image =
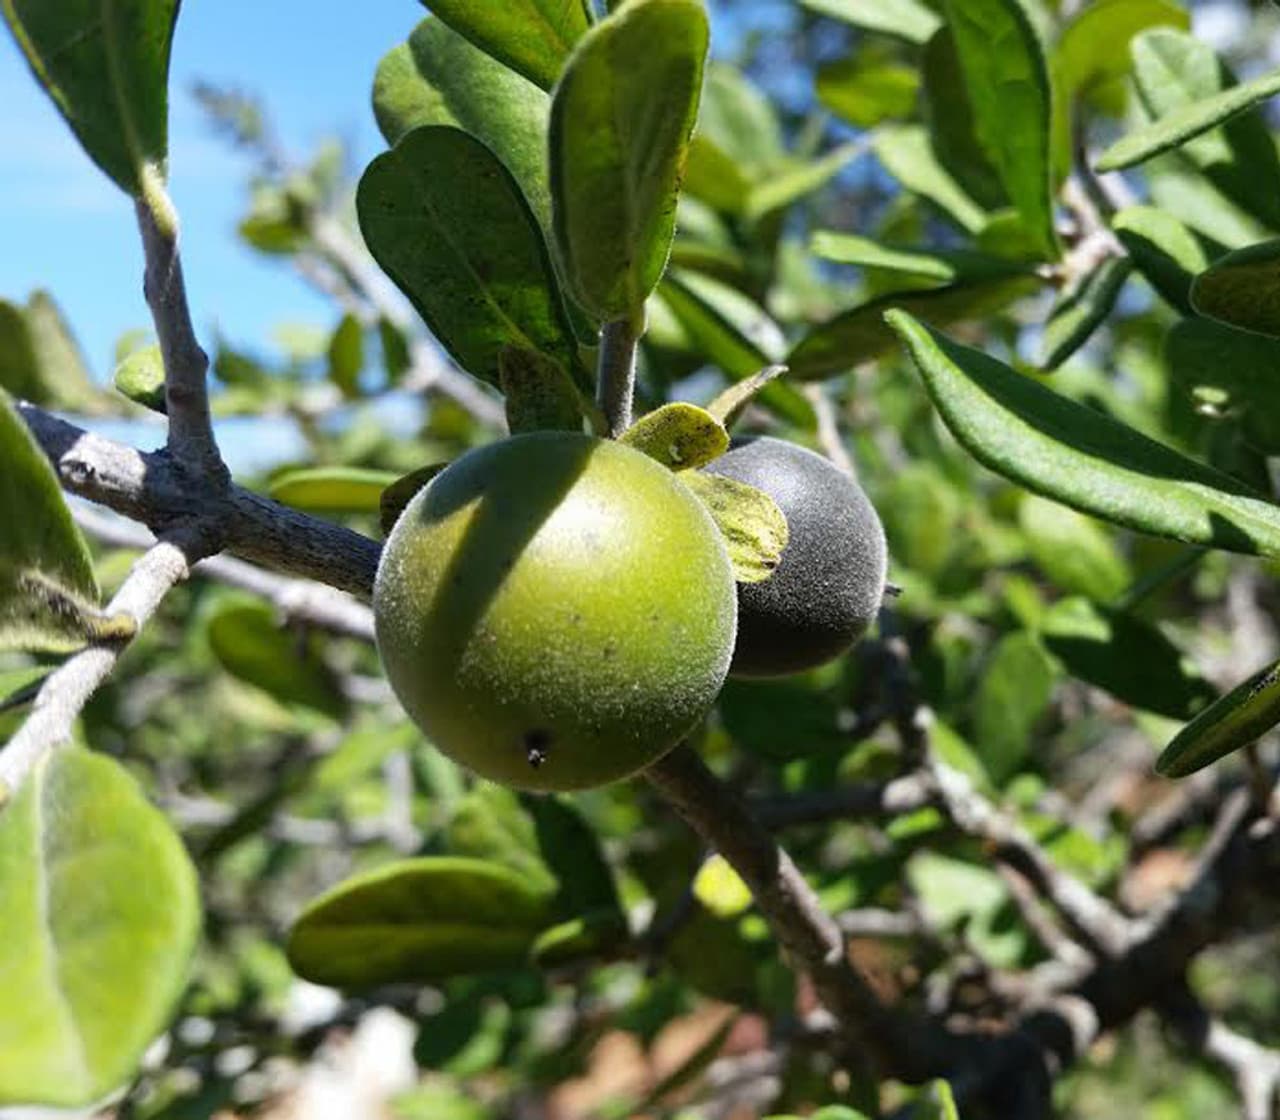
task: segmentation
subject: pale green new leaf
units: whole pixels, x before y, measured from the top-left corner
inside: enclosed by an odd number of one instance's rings
[[[723,535],[736,582],[755,583],[767,579],[778,565],[789,538],[789,529],[785,516],[771,497],[756,488],[720,475],[692,471],[681,475],[682,480],[705,505]]]
[[[272,479],[268,491],[273,499],[291,507],[313,513],[365,513],[378,512],[383,491],[399,477],[391,472],[359,467],[326,466],[290,470]]]
[[[702,466],[723,454],[729,447],[729,436],[721,422],[707,410],[685,402],[673,402],[664,405],[642,417],[619,437],[620,441],[644,453],[675,472]]]
[[[622,319],[637,321],[666,264],[674,231],[676,199],[698,105],[709,35],[705,10],[694,0],[632,0],[586,34],[573,53],[553,96],[550,137],[553,226],[563,274],[584,308],[601,322]]]
[[[1029,489],[1109,521],[1155,535],[1246,553],[1280,556],[1280,510],[1234,478],[1188,458],[1101,413],[1059,395],[983,353],[955,343],[903,312],[891,311],[886,318],[913,359],[938,410],[958,441],[981,463]]]
[[[869,30],[881,32],[913,43],[924,44],[941,23],[940,19],[931,8],[920,0],[877,0],[873,3],[866,0],[801,0],[803,6],[817,13]]]
[[[4,978],[4,999],[0,1001],[0,1105],[20,1104],[84,1108],[131,1079],[149,1043],[165,1028],[184,985],[200,924],[196,874],[177,835],[119,764],[103,756],[67,746],[42,759],[0,815],[0,896],[4,901],[4,935],[0,940],[0,973]]]
[[[164,176],[167,153],[167,84],[173,31],[180,0],[0,0],[0,9],[36,77],[57,106],[90,158],[123,190],[138,197],[144,193],[148,176]]]
[[[885,126],[877,131],[874,141],[874,152],[884,168],[908,190],[929,200],[966,232],[976,234],[988,221],[987,213],[956,181],[940,162],[928,131],[920,125]]]
[[[571,49],[590,25],[589,4],[584,0],[505,0],[501,4],[472,0],[424,0],[425,4],[443,21],[492,56],[545,89],[553,87]]]

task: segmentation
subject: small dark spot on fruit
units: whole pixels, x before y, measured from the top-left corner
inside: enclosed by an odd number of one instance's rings
[[[581,625],[583,621],[582,613],[574,611],[570,618],[570,623],[576,626]]]
[[[538,769],[547,759],[549,752],[551,740],[551,733],[544,729],[532,729],[524,734],[524,743],[528,764],[534,769]]]
[[[617,655],[617,646],[613,643],[607,643],[602,651],[603,657],[607,660],[611,660]]]

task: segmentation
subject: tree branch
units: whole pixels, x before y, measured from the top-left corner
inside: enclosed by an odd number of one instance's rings
[[[12,792],[46,753],[70,741],[76,720],[85,704],[114,667],[128,642],[115,642],[94,645],[71,657],[45,680],[37,695],[30,715],[0,754],[0,787]],[[205,553],[207,542],[191,532],[160,541],[140,558],[106,609],[109,614],[125,613],[132,617],[140,628],[154,614],[168,590],[187,577],[191,564]]]
[[[17,409],[51,461],[65,489],[147,525],[159,537],[199,519],[217,539],[209,552],[221,547],[262,566],[320,581],[365,599],[370,595],[380,553],[379,543],[345,528],[291,509],[235,485],[224,487],[177,464],[167,450],[146,453],[85,431],[34,406],[22,404]]]

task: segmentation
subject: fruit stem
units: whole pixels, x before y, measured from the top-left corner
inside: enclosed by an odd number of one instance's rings
[[[628,319],[618,319],[605,324],[601,332],[598,363],[597,400],[607,422],[607,433],[610,438],[617,438],[630,427],[635,380],[636,351],[641,328]]]

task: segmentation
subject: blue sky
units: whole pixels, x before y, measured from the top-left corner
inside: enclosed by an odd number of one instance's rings
[[[338,133],[349,141],[361,166],[383,146],[368,104],[376,62],[427,14],[416,0],[231,0],[187,1],[180,12],[172,59],[170,106],[170,187],[183,222],[183,250],[194,317],[202,339],[211,340],[216,329],[233,341],[252,346],[268,344],[274,326],[287,321],[331,326],[335,311],[292,276],[287,267],[260,257],[238,243],[233,231],[244,206],[248,162],[210,131],[189,90],[198,79],[262,96],[288,149],[306,155],[322,137]],[[141,290],[141,260],[131,202],[89,162],[43,92],[37,87],[10,36],[0,31],[0,298],[23,299],[36,286],[49,289],[64,309],[98,378],[110,375],[115,339],[125,330],[149,325]],[[738,20],[717,20],[717,47],[722,51]],[[786,0],[755,0],[753,10],[774,8],[785,19]]]

